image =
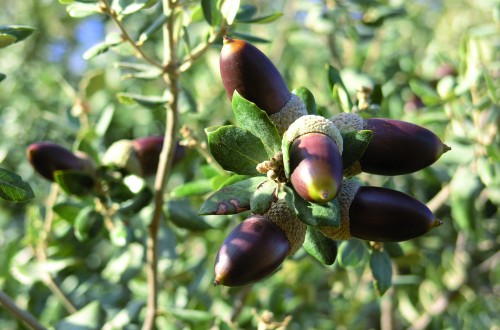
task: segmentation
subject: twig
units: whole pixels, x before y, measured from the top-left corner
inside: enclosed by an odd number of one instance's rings
[[[169,18],[163,28],[164,40],[167,41],[164,48],[165,66],[165,78],[170,88],[170,103],[167,108],[166,119],[166,123],[163,148],[160,156],[157,174],[155,179],[154,188],[155,193],[154,200],[155,207],[153,217],[149,227],[149,234],[147,244],[147,271],[148,295],[145,319],[142,330],[150,330],[155,328],[155,322],[157,314],[158,288],[158,273],[157,275],[158,253],[157,240],[160,221],[163,215],[164,195],[165,184],[170,174],[175,150],[176,136],[178,128],[178,101],[179,95],[177,59],[176,55],[177,51],[177,43],[175,39],[174,32],[175,15],[173,14],[176,4],[175,0],[163,0],[163,6],[165,15]]]
[[[232,323],[236,322],[237,319],[241,313],[248,297],[250,292],[251,292],[252,287],[250,284],[249,286],[245,286],[240,293],[237,300],[235,301],[231,315],[231,319],[230,319]]]
[[[41,324],[38,321],[32,314],[16,305],[16,303],[4,292],[0,289],[0,304],[4,306],[8,311],[25,324],[31,329],[40,330],[45,330],[46,328]]]
[[[430,201],[426,203],[427,207],[434,213],[438,211],[449,199],[450,193],[451,193],[451,189],[450,184],[446,184]]]
[[[52,222],[54,217],[53,206],[56,202],[59,191],[59,185],[53,184],[46,202],[46,214],[45,214],[43,231],[39,237],[36,247],[34,248],[37,259],[41,262],[46,262],[48,259],[46,248],[48,237],[52,227]],[[50,273],[48,273],[43,277],[43,281],[55,296],[60,300],[67,312],[71,314],[75,313],[77,309],[64,292],[63,292]]]
[[[179,70],[181,73],[186,71],[191,67],[195,60],[202,56],[211,46],[227,32],[227,24],[224,19],[224,21],[218,32],[216,34],[212,34],[207,43],[200,45],[193,50],[190,54],[185,57],[179,67]]]
[[[117,13],[112,9],[110,5],[109,0],[102,0],[102,5],[101,10],[106,14],[113,20],[120,30],[124,39],[135,49],[139,57],[143,59],[154,66],[158,68],[163,69],[163,65],[146,54],[138,44],[134,40],[130,35],[126,29]]]

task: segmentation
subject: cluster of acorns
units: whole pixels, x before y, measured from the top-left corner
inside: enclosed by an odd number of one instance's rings
[[[231,100],[235,91],[266,112],[282,136],[282,154],[260,165],[257,169],[280,183],[289,183],[300,197],[311,203],[327,203],[337,198],[340,208],[340,227],[323,226],[318,229],[326,236],[335,240],[345,240],[352,237],[379,242],[395,242],[407,240],[420,236],[441,223],[425,205],[416,199],[402,192],[380,187],[362,186],[350,177],[363,172],[388,176],[412,173],[430,165],[449,149],[435,134],[423,127],[403,121],[381,118],[364,119],[355,113],[340,113],[329,119],[308,113],[301,99],[290,91],[276,67],[262,52],[248,42],[224,37],[220,58],[220,68],[223,84]],[[223,243],[216,257],[214,285],[241,286],[253,283],[271,274],[281,265],[285,258],[294,254],[303,244],[307,227],[290,208],[285,200],[279,198],[265,214],[253,214],[233,229]],[[361,130],[372,130],[372,137],[362,156],[350,168],[343,168],[342,155],[344,149],[342,134]],[[285,176],[276,174],[283,172]]]

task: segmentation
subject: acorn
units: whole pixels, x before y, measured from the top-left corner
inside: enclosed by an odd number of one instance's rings
[[[36,172],[37,172],[49,181],[55,181],[54,176],[54,171],[61,170],[75,170],[85,172],[94,177],[96,167],[94,161],[85,153],[79,151],[75,153],[56,143],[44,141],[45,142],[36,142],[29,145],[26,152],[27,158]]]
[[[400,242],[418,237],[426,233],[431,229],[442,224],[440,220],[436,218],[426,205],[409,195],[399,191],[386,188],[369,186],[361,186],[355,181],[346,179],[343,184],[343,193],[338,195],[341,215],[341,223],[340,228],[328,227],[320,227],[321,231],[330,238],[337,239],[349,239],[351,236],[366,240],[381,242]]]
[[[383,175],[394,175],[409,174],[418,171],[431,165],[435,162],[446,152],[452,148],[442,142],[439,137],[429,130],[421,126],[404,121],[384,118],[371,118],[364,120],[363,128],[359,128],[359,119],[354,119],[357,117],[362,118],[354,114],[339,114],[331,119],[338,128],[342,131],[347,131],[352,128],[357,130],[362,129],[371,130],[373,134],[370,142],[363,155],[359,160],[360,170],[367,173]],[[357,121],[355,124],[351,123],[343,125],[349,120]]]
[[[246,100],[254,103],[268,114],[280,133],[281,135],[295,119],[303,115],[307,115],[307,109],[299,97],[291,93],[289,89],[278,70],[268,57],[257,48],[244,40],[234,39],[224,36],[223,45],[220,55],[220,71],[223,84],[231,101],[235,90]]]
[[[294,254],[303,244],[306,232],[306,224],[297,219],[284,200],[278,200],[266,214],[260,215],[254,214],[234,228],[225,240],[218,252],[215,262],[215,274],[214,285],[235,286],[249,285],[266,277],[272,273],[281,265],[285,258]]]
[[[285,165],[285,172],[295,190],[304,200],[315,203],[326,203],[336,197],[342,183],[343,169],[341,156],[343,143],[340,133],[333,123],[320,116],[308,115],[299,118],[292,124],[286,132],[282,147]]]
[[[160,156],[163,146],[164,136],[150,136],[129,140],[125,139],[114,142],[107,150],[102,160],[103,165],[114,166],[124,169],[129,173],[143,177],[147,177],[156,174]],[[173,164],[177,163],[184,155],[185,151],[185,147],[177,143],[174,157]]]

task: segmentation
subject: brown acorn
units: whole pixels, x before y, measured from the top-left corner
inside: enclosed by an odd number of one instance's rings
[[[163,147],[164,137],[162,136],[152,136],[148,137],[139,138],[132,140],[132,144],[135,151],[140,164],[141,172],[141,176],[145,177],[156,174],[157,169],[159,161],[159,157]],[[176,164],[184,155],[185,151],[185,147],[179,144],[176,144],[174,154],[173,164]]]
[[[112,166],[124,169],[128,173],[137,175],[143,177],[147,177],[155,174],[158,166],[160,154],[162,150],[164,140],[163,136],[151,136],[149,137],[138,138],[134,140],[129,140],[125,139],[114,142],[107,150],[102,159],[103,165]],[[173,164],[177,163],[184,155],[185,151],[185,147],[177,143],[173,160]]]
[[[349,207],[349,216],[350,232],[352,236],[366,240],[384,242],[397,242],[412,239],[420,236],[426,233],[433,228],[441,225],[441,221],[436,218],[426,205],[411,196],[399,191],[386,188],[378,187],[363,186],[358,189]]]
[[[74,153],[62,146],[52,142],[36,142],[28,146],[26,153],[28,160],[36,171],[45,178],[50,181],[54,181],[54,171],[61,170],[77,170],[86,172],[93,176],[95,169],[95,164],[87,155],[81,152]]]
[[[341,186],[343,173],[342,159],[337,146],[333,139],[327,135],[320,133],[307,133],[294,140],[290,148],[290,181],[296,192],[305,200],[316,203],[324,203],[329,201],[336,197]]]
[[[257,106],[271,115],[279,111],[290,99],[292,95],[278,70],[266,55],[254,46],[246,41],[224,37],[222,50],[220,56],[220,72],[225,89],[231,101],[235,90],[244,98],[256,104]]]
[[[291,124],[284,136],[282,148],[285,172],[296,192],[305,200],[315,203],[325,203],[335,198],[342,184],[343,169],[341,156],[343,149],[343,142],[340,132],[332,122],[320,116],[312,115],[307,115],[299,118]]]
[[[215,263],[215,276],[214,285],[237,286],[242,286],[250,284],[259,280],[267,276],[277,269],[287,256],[290,250],[290,244],[284,232],[280,227],[267,217],[260,215],[253,215],[235,227],[225,240],[220,249],[217,255]]]
[[[441,155],[450,149],[434,133],[427,129],[418,125],[403,121],[384,118],[371,118],[365,120],[365,129],[373,131],[372,139],[359,161],[363,172],[382,175],[397,175],[413,173],[429,166],[439,159]]]
[[[217,255],[215,265],[215,276],[214,285],[237,286],[247,285],[257,281],[269,275],[279,267],[285,258],[294,254],[301,248],[305,238],[307,226],[295,216],[294,212],[289,207],[285,200],[281,199],[271,205],[270,209],[263,215],[253,215],[234,228],[222,245]]]

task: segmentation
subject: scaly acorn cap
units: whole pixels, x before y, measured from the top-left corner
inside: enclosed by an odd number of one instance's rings
[[[121,169],[125,169],[128,173],[137,175],[141,176],[141,165],[138,158],[137,154],[135,150],[133,141],[125,139],[114,142],[108,149],[107,149],[102,159],[102,164],[104,165],[117,167]]]
[[[285,173],[288,179],[290,172],[290,162],[289,153],[290,147],[295,139],[307,133],[320,133],[331,137],[336,144],[338,148],[340,155],[342,155],[343,149],[343,140],[339,129],[329,120],[321,116],[315,115],[306,115],[298,118],[289,126],[282,139],[282,148]]]
[[[288,256],[294,255],[300,248],[304,242],[307,228],[306,224],[296,217],[293,211],[289,208],[287,203],[283,198],[272,204],[270,209],[264,215],[271,220],[282,229],[290,243],[290,249]]]
[[[300,117],[307,115],[307,110],[304,104],[300,98],[297,95],[293,94],[289,100],[278,112],[274,113],[269,116],[271,120],[275,125],[280,135],[284,134],[292,123]]]
[[[362,117],[354,113],[339,113],[330,118],[330,119],[334,124],[340,131],[342,133],[347,133],[347,132],[363,130],[365,125]]]
[[[360,186],[358,182],[351,179],[344,179],[342,185],[341,191],[337,197],[339,203],[340,209],[340,225],[338,228],[329,226],[321,226],[317,228],[326,236],[332,239],[337,240],[347,240],[351,238],[350,229],[349,210],[352,202]]]

